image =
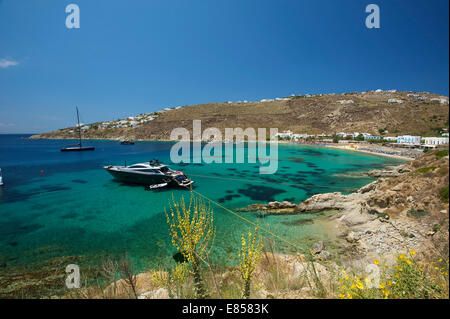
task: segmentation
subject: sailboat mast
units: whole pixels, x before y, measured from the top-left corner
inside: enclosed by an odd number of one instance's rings
[[[79,115],[78,107],[76,107],[77,113],[78,126],[79,132],[79,142],[80,148],[82,147],[81,132],[81,128],[80,124]]]

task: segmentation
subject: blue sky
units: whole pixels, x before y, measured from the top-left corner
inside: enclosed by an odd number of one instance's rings
[[[292,94],[362,91],[376,88],[435,92],[449,96],[449,0],[412,1],[344,0],[224,0],[220,1],[200,0],[181,1],[143,0],[122,1],[106,0],[0,0],[0,133],[42,132],[73,125],[75,106],[79,106],[84,123],[119,118],[179,105],[282,97]],[[72,2],[80,6],[81,28],[68,30],[65,25],[65,6]],[[365,28],[365,7],[372,2],[381,8],[381,29]]]

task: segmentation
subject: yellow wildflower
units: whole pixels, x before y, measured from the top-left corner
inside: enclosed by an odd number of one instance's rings
[[[378,265],[380,263],[379,260],[376,259],[372,262],[376,265]]]
[[[358,280],[356,284],[356,287],[361,290],[364,288],[363,283]]]
[[[410,250],[409,252],[412,256],[416,255],[416,252],[414,250]]]

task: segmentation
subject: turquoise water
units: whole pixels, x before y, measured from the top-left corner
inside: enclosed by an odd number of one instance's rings
[[[90,260],[99,260],[107,255],[117,255],[125,252],[137,259],[144,260],[146,265],[156,265],[173,261],[171,257],[176,251],[171,245],[164,213],[172,194],[176,200],[181,196],[190,197],[189,191],[176,189],[147,191],[141,186],[127,186],[114,181],[101,167],[110,164],[115,165],[147,161],[156,157],[195,180],[195,190],[233,210],[255,203],[286,200],[298,202],[318,193],[339,191],[348,193],[370,182],[371,178],[351,176],[352,174],[389,165],[400,164],[400,160],[312,146],[279,145],[278,170],[274,175],[259,175],[259,165],[254,163],[234,164],[192,164],[170,165],[169,154],[172,143],[158,142],[143,142],[125,146],[113,141],[90,141],[85,143],[96,147],[95,152],[61,153],[58,148],[71,143],[67,141],[39,141],[23,139],[16,135],[0,135],[0,166],[3,171],[5,185],[0,188],[0,258],[5,261],[7,267],[27,263],[37,264],[53,257],[80,255]],[[329,236],[319,223],[310,223],[311,215],[259,217],[248,211],[240,214],[300,246],[308,245],[315,240]],[[232,262],[240,242],[240,236],[248,231],[250,226],[217,206],[213,206],[217,233],[213,257],[217,263],[224,264]],[[287,251],[293,248],[278,240],[276,250]]]

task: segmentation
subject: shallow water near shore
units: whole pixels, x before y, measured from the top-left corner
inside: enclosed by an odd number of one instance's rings
[[[187,201],[190,196],[189,191],[177,189],[147,191],[141,186],[129,186],[115,182],[109,174],[102,169],[102,165],[142,162],[157,158],[175,169],[184,171],[186,175],[195,181],[195,190],[233,211],[253,203],[265,203],[273,200],[299,202],[315,194],[339,191],[347,194],[374,180],[364,176],[354,177],[355,173],[405,162],[397,159],[305,145],[278,145],[278,172],[272,175],[259,174],[259,163],[227,164],[171,164],[169,157],[171,142],[138,142],[134,145],[120,145],[115,141],[85,141],[86,145],[96,146],[95,152],[60,153],[60,148],[72,142],[57,140],[28,140],[19,135],[0,135],[0,166],[3,172],[5,185],[0,188],[0,266],[5,270],[21,265],[38,265],[52,258],[66,256],[83,256],[85,260],[97,262],[108,255],[120,255],[126,251],[145,267],[174,263],[172,256],[176,251],[171,245],[164,211],[172,197],[177,200],[183,195]],[[240,212],[239,214],[301,247],[307,247],[317,240],[330,239],[330,235],[315,220],[319,215],[268,216],[262,219],[250,212]],[[217,232],[212,258],[217,265],[235,263],[241,235],[248,232],[251,226],[222,208],[212,204]],[[293,248],[283,241],[275,240],[275,250],[282,252],[292,252]]]

